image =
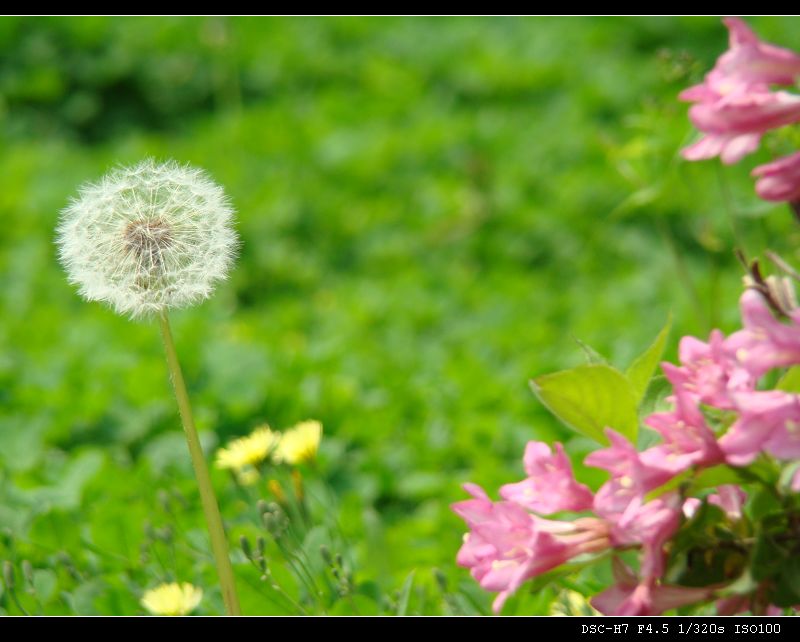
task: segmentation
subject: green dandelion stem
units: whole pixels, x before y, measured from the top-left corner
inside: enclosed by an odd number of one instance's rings
[[[194,422],[189,399],[166,313],[162,312],[159,316],[159,322],[166,353],[168,366],[197,481],[204,513],[210,537],[212,549],[216,564],[227,615],[240,615],[241,613],[229,556],[227,541],[221,517],[202,449]]]

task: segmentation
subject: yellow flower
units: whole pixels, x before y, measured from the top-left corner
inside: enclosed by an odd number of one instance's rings
[[[163,584],[146,592],[141,600],[141,605],[153,615],[173,616],[180,615],[187,615],[199,605],[203,595],[203,590],[187,582],[179,584],[175,583]]]
[[[304,421],[283,433],[273,455],[274,460],[279,463],[286,463],[293,465],[305,462],[313,461],[316,457],[322,433],[322,424],[317,421]]]
[[[251,435],[237,439],[229,443],[227,447],[217,451],[216,458],[216,466],[225,469],[230,469],[236,472],[244,471],[266,459],[275,447],[279,438],[279,434],[274,432],[267,426],[262,426],[254,431]]]

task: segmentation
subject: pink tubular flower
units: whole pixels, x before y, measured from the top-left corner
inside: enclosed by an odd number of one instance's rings
[[[669,480],[673,475],[669,471],[647,465],[641,460],[640,453],[625,437],[607,427],[605,432],[611,442],[611,447],[590,453],[584,460],[587,465],[604,469],[611,473],[611,479],[602,486],[595,495],[594,509],[597,514],[613,523],[619,520],[633,504],[639,506],[645,494]]]
[[[742,294],[740,305],[744,329],[731,335],[726,341],[726,349],[735,356],[739,364],[756,378],[775,368],[800,364],[800,311],[794,311],[789,324],[784,324],[774,317],[763,296],[754,290],[748,289]]]
[[[702,505],[702,500],[698,498],[693,497],[689,497],[684,500],[682,507],[682,511],[684,515],[687,519],[691,519],[695,515],[697,511]]]
[[[644,615],[658,615],[667,610],[707,600],[712,596],[713,590],[709,588],[693,588],[658,584],[654,581],[639,581],[631,569],[616,557],[612,564],[616,584],[591,599],[591,605],[605,615],[627,616]]]
[[[709,503],[720,507],[732,521],[738,521],[742,516],[742,509],[747,497],[747,493],[738,486],[733,484],[727,484],[718,486],[718,493],[710,495],[708,499]]]
[[[800,458],[800,396],[779,391],[767,391],[737,395],[736,400],[740,414],[739,418],[719,440],[719,444],[726,456],[727,463],[737,466],[749,464],[762,450],[779,459],[787,460]]]
[[[717,615],[724,616],[734,615],[738,613],[749,611],[751,603],[751,597],[749,594],[739,595],[737,594],[717,600],[715,604],[717,612]]]
[[[745,156],[757,150],[761,139],[761,133],[748,133],[744,134],[708,134],[695,143],[683,149],[681,153],[686,160],[693,161],[705,160],[719,156],[723,163],[728,165],[735,164]]]
[[[659,577],[663,574],[665,561],[664,546],[679,528],[681,519],[681,498],[677,492],[671,492],[645,503],[635,502],[628,509],[611,527],[611,543],[615,546],[624,546],[632,544],[641,544],[643,550],[641,569],[642,576],[646,579]]]
[[[753,89],[746,91],[737,91],[712,102],[700,102],[689,109],[689,116],[694,125],[708,136],[684,150],[682,155],[689,160],[698,160],[720,155],[724,163],[733,164],[756,149],[763,134],[769,130],[793,123],[800,120],[800,97],[785,91],[773,92],[763,89]]]
[[[800,75],[800,56],[790,50],[782,48],[760,41],[753,31],[741,19],[730,17],[722,20],[729,30],[729,49],[719,57],[712,71],[708,73],[702,83],[684,90],[680,95],[680,99],[693,102],[706,102],[716,100],[737,91],[743,92],[753,88],[766,90],[770,84],[785,85],[793,85],[795,76]]]
[[[758,177],[756,184],[756,192],[763,200],[782,202],[795,202],[800,201],[800,151],[793,154],[779,159],[770,163],[759,166],[752,171],[752,175]]]
[[[577,482],[573,476],[571,464],[560,443],[555,443],[555,453],[551,453],[549,446],[543,442],[532,441],[527,444],[524,457],[525,469],[529,477],[521,482],[503,485],[500,489],[500,495],[506,500],[513,501],[535,512],[546,515],[561,511],[582,511],[592,508],[593,495],[588,487]]]
[[[769,130],[796,122],[800,117],[798,109],[799,97],[784,91],[771,92],[769,84],[793,85],[795,76],[800,75],[800,56],[790,51],[760,41],[744,22],[737,18],[728,18],[724,21],[730,32],[730,47],[718,60],[713,70],[706,75],[703,83],[684,90],[680,95],[680,99],[697,103],[689,111],[690,118],[697,128],[706,135],[699,141],[683,150],[682,155],[689,160],[699,160],[720,156],[723,163],[732,164],[757,149],[762,135]]]
[[[719,58],[715,68],[729,77],[735,78],[747,83],[756,83],[786,85],[794,84],[795,77],[800,75],[800,57],[793,51],[761,41],[745,22],[738,18],[730,17],[722,20],[729,30],[729,50]]]
[[[588,465],[603,468],[611,473],[612,478],[600,488],[595,496],[594,511],[609,523],[612,546],[625,546],[641,543],[643,550],[642,570],[646,577],[662,575],[664,561],[663,546],[679,527],[681,512],[681,501],[677,492],[668,493],[648,502],[643,501],[646,493],[660,486],[673,477],[674,472],[648,465],[628,440],[607,427],[606,434],[612,443],[612,447],[590,453],[584,461]]]
[[[513,501],[493,502],[481,488],[471,483],[464,486],[473,498],[452,505],[452,509],[465,520],[470,530],[457,556],[457,564],[471,569],[471,574],[484,589],[499,593],[492,606],[497,613],[506,599],[528,579],[557,567],[578,555],[601,552],[611,547],[641,546],[643,551],[642,572],[645,578],[658,578],[664,571],[664,545],[679,526],[681,501],[678,493],[672,492],[645,503],[643,494],[667,480],[671,476],[663,471],[651,470],[642,464],[634,447],[622,435],[606,429],[613,446],[587,456],[587,462],[608,469],[612,476],[594,499],[593,506],[599,517],[583,517],[570,522],[546,519],[529,512],[524,504],[534,498],[534,506],[561,506],[558,499],[547,501],[535,494],[525,497],[524,486],[518,484],[504,494],[512,498],[521,493],[523,504]],[[555,454],[534,441],[526,449],[526,467],[538,481],[541,476],[545,481],[532,483],[537,494],[550,486],[555,493],[565,478],[567,491],[573,492],[575,484],[564,450],[557,445]],[[578,500],[568,499],[569,505],[586,507],[591,494],[578,493]]]
[[[514,502],[492,502],[481,488],[473,484],[466,484],[465,488],[474,498],[451,505],[452,509],[467,522],[471,532],[466,535],[457,557],[457,564],[471,569],[471,574],[485,590],[499,593],[493,604],[494,612],[499,612],[508,596],[514,593],[524,581],[552,569],[581,554],[603,550],[609,546],[607,527],[601,520],[586,518],[570,523],[542,519],[536,517]]]
[[[742,518],[742,507],[748,495],[739,486],[729,484],[718,486],[718,493],[709,495],[707,500],[709,504],[716,505],[722,509],[730,520],[737,521]],[[696,513],[703,503],[701,499],[693,497],[689,497],[684,500],[682,510],[687,519],[691,519]]]
[[[699,402],[722,409],[729,410],[734,408],[730,396],[731,391],[748,391],[754,389],[755,381],[748,371],[739,366],[735,359],[725,347],[725,336],[718,330],[713,330],[707,344],[694,337],[688,336],[681,338],[679,346],[680,367],[670,363],[662,363],[662,368],[667,378],[676,390],[683,390],[696,397]]]
[[[717,443],[715,435],[707,425],[703,416],[689,393],[684,389],[677,389],[675,395],[676,408],[673,412],[653,413],[643,421],[662,435],[664,442],[641,453],[640,458],[644,464],[653,468],[667,470],[673,474],[677,474],[693,466],[704,467],[716,465],[724,460],[724,455]]]

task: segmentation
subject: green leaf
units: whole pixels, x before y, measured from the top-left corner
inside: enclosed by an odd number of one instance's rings
[[[638,403],[643,399],[663,353],[672,323],[671,313],[665,324],[651,345],[640,355],[634,360],[625,373],[634,391]]]
[[[400,590],[397,605],[396,615],[401,616],[406,616],[408,609],[410,596],[414,578],[415,570],[412,570],[406,578]]]
[[[351,615],[368,616],[379,615],[380,611],[379,605],[372,597],[361,594],[352,594],[346,599],[340,600],[333,605],[329,611],[329,615],[353,616]]]
[[[800,558],[793,556],[788,559],[782,567],[775,590],[770,599],[777,606],[787,608],[792,607],[800,602]]]
[[[540,574],[531,580],[526,585],[529,592],[537,593],[552,584],[557,583],[562,583],[566,577],[576,574],[586,568],[595,565],[609,557],[611,550],[598,554],[588,554],[581,556],[570,562],[561,565],[547,572]]]
[[[587,364],[591,365],[598,364],[609,364],[608,360],[601,354],[589,345],[576,337],[572,338],[576,342],[583,352],[586,359]]]
[[[320,550],[323,545],[330,547],[331,543],[327,528],[321,525],[318,525],[311,528],[306,534],[303,541],[303,548],[305,563],[313,573],[325,573],[327,565],[319,553]]]
[[[795,366],[788,369],[779,380],[776,385],[776,389],[787,392],[796,393],[800,393],[800,366]]]
[[[660,374],[651,378],[645,394],[639,403],[639,413],[642,418],[652,413],[657,412],[671,408],[671,404],[666,401],[666,398],[673,393],[672,385],[665,376]]]
[[[701,471],[696,475],[692,481],[687,494],[692,495],[701,490],[727,484],[740,484],[747,480],[739,471],[725,464],[721,464]]]
[[[724,545],[731,538],[726,527],[727,517],[719,507],[703,502],[694,515],[684,523],[672,541],[666,577],[667,582],[696,587],[722,582],[731,577],[738,576],[744,571],[747,560],[746,555],[737,548]]]
[[[33,574],[33,589],[38,600],[42,603],[48,602],[55,592],[58,582],[56,573],[50,569],[36,569]]]
[[[758,522],[764,519],[768,515],[781,512],[782,507],[779,500],[776,496],[773,489],[767,488],[760,488],[752,497],[746,506],[746,511],[748,515],[753,522]]]
[[[760,533],[756,540],[751,559],[751,572],[754,579],[760,582],[771,578],[775,575],[780,573],[782,569],[789,561],[789,557],[787,554],[775,540],[770,533]]]
[[[609,443],[603,432],[605,427],[612,428],[635,443],[638,429],[637,405],[638,400],[628,380],[618,371],[610,366],[598,364],[578,367],[568,370],[541,376],[531,381],[532,390],[549,411],[564,423],[578,432],[604,444]]]

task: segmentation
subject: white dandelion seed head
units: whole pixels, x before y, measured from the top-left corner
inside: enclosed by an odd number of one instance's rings
[[[106,301],[119,313],[136,318],[194,304],[210,296],[217,282],[226,278],[235,256],[238,242],[233,226],[233,210],[222,189],[201,170],[170,161],[161,164],[149,159],[134,166],[115,169],[98,182],[82,186],[78,196],[61,213],[57,234],[59,256],[71,282],[78,285],[80,294],[89,301]]]

